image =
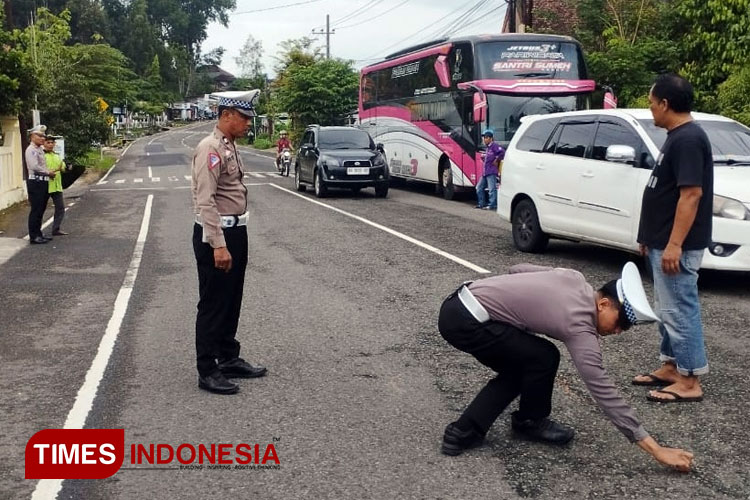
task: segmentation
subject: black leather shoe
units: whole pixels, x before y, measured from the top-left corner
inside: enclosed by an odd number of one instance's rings
[[[226,379],[218,369],[207,376],[203,377],[199,375],[199,388],[203,389],[210,392],[221,394],[236,394],[239,390],[239,386],[236,384]]]
[[[459,429],[455,422],[450,424],[446,427],[441,448],[441,452],[446,455],[453,456],[459,455],[466,450],[480,445],[484,439],[484,435],[473,429],[466,431]]]
[[[526,439],[560,445],[564,445],[573,439],[575,432],[571,427],[564,425],[547,418],[543,418],[534,420],[528,419],[523,420],[518,417],[515,411],[512,416],[512,426],[513,430],[520,434]]]
[[[237,358],[230,360],[220,361],[218,367],[224,377],[231,378],[255,378],[264,376],[267,372],[266,368],[262,366],[253,366],[241,358]]]
[[[37,238],[30,239],[30,244],[46,244],[49,240],[43,237],[35,237]]]

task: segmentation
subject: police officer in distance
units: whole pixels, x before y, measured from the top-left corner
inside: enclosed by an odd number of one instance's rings
[[[43,216],[48,200],[49,179],[56,177],[56,172],[49,169],[46,164],[45,153],[43,146],[46,136],[46,125],[37,125],[28,131],[30,135],[30,143],[25,152],[25,158],[28,172],[27,187],[30,210],[28,220],[29,238],[31,244],[44,244],[52,239],[44,236],[41,229]]]
[[[268,370],[261,366],[254,366],[239,357],[240,343],[235,339],[240,313],[248,253],[247,220],[247,189],[244,185],[241,160],[234,140],[245,135],[251,118],[255,115],[253,102],[259,94],[259,89],[244,93],[225,93],[221,96],[218,109],[219,121],[213,131],[198,144],[192,162],[192,191],[196,217],[193,234],[193,245],[197,264],[200,296],[196,321],[196,349],[200,388],[214,393],[233,394],[239,391],[239,386],[228,378],[251,378],[264,376]]]

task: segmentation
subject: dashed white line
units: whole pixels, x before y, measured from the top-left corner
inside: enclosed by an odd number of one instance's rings
[[[143,178],[135,178],[133,179],[134,183],[141,183],[143,182]]]
[[[116,185],[117,184],[121,184],[125,182],[125,179],[119,179],[114,181]]]
[[[152,176],[152,167],[150,166],[148,166],[148,177],[151,178]]]

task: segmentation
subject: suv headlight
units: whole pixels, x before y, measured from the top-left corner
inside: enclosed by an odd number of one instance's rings
[[[338,160],[331,158],[325,158],[321,161],[321,165],[325,167],[339,167],[340,165]]]
[[[380,167],[386,166],[386,162],[384,157],[381,153],[380,155],[376,156],[373,161],[373,166]]]
[[[750,212],[740,201],[730,198],[717,195],[714,195],[713,200],[713,208],[712,212],[714,216],[738,220],[750,220]]]

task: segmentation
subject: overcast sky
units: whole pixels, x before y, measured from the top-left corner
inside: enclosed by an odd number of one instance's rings
[[[204,53],[218,47],[225,47],[225,52],[221,67],[239,77],[238,70],[234,60],[249,34],[264,44],[264,69],[272,78],[274,61],[279,42],[311,35],[312,30],[325,31],[326,14],[330,14],[331,28],[336,30],[331,36],[331,57],[355,60],[357,68],[375,61],[390,53],[421,42],[438,38],[451,29],[451,36],[500,32],[505,14],[506,0],[268,0],[264,2],[256,0],[237,0],[237,7],[231,15],[228,28],[216,23],[209,25],[207,40],[202,44]],[[325,35],[314,36],[325,54]]]

